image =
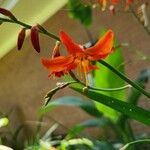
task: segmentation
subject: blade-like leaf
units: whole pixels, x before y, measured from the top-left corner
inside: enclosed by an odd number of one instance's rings
[[[89,114],[93,116],[98,117],[102,116],[102,115],[96,108],[94,104],[95,103],[93,103],[89,101],[81,100],[80,98],[71,96],[67,96],[69,97],[63,97],[55,100],[49,103],[45,106],[42,107],[39,112],[40,112],[41,115],[46,113],[58,106],[75,106],[79,107],[85,111]]]
[[[136,83],[142,85],[140,86],[144,88],[146,83],[147,83],[150,75],[150,70],[146,69],[145,69],[141,71],[138,77],[135,81]],[[128,100],[127,98],[128,103],[133,103],[131,104],[137,105],[139,99],[142,94],[141,93],[141,92],[132,87],[129,95]],[[118,119],[118,124],[119,122],[120,126],[124,127],[127,119],[128,119],[128,116],[127,116],[123,114],[121,115],[120,115]]]
[[[71,139],[67,141],[68,140],[62,140],[61,142],[60,149],[65,150],[67,150],[67,147],[71,146],[80,145],[85,145],[89,148],[92,149],[93,147],[94,146],[92,141],[86,138],[79,138],[77,139]]]
[[[115,98],[104,95],[96,91],[92,90],[89,89],[87,94],[85,95],[89,98],[95,101],[105,105],[118,111],[126,115],[130,116],[130,117],[147,125],[150,125],[150,112],[142,108],[126,102],[119,100]],[[70,87],[76,91],[78,91],[78,92],[83,94],[83,86],[80,84],[72,84]],[[104,110],[107,111],[107,110],[108,109]]]
[[[95,87],[100,88],[112,88],[121,87],[125,85],[125,81],[124,81],[121,79],[107,68],[104,66],[98,63],[95,64],[100,68],[94,71],[94,79]],[[120,72],[124,72],[124,66],[123,64],[124,60],[122,55],[121,48],[117,47],[114,52],[110,56],[105,59],[106,62],[110,64],[116,68],[117,67]],[[112,109],[107,107],[102,104],[96,102],[96,105],[99,111],[103,112],[105,116],[109,117],[110,118],[114,121],[116,121],[118,117],[119,113],[116,111]],[[103,94],[116,98],[122,100],[126,99],[126,93],[123,89],[122,91],[110,92],[103,92]],[[108,109],[107,110],[107,111],[104,110]],[[115,45],[117,45],[116,43]]]
[[[76,137],[78,134],[82,132],[85,128],[94,127],[103,127],[112,123],[111,122],[109,119],[102,117],[100,118],[92,119],[84,121],[74,126],[69,132],[66,138],[68,139]]]
[[[135,82],[141,85],[141,87],[143,87],[144,88],[146,83],[147,83],[150,76],[150,70],[149,69],[145,69],[141,71],[138,77]],[[128,98],[128,102],[136,105],[141,95],[142,95],[140,91],[136,90],[135,88],[131,88],[131,90],[130,94]]]
[[[128,149],[129,146],[136,144],[146,143],[150,143],[150,139],[141,139],[134,141],[130,142],[123,146],[120,150],[124,150]]]

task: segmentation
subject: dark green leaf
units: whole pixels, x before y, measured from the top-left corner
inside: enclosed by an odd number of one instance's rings
[[[115,98],[104,95],[96,91],[92,90],[89,89],[87,94],[85,95],[89,98],[95,101],[103,104],[120,112],[121,112],[126,115],[130,116],[130,117],[147,125],[150,125],[150,112],[142,108],[126,102],[119,100]],[[82,92],[83,86],[79,84],[72,84],[70,87],[76,91],[78,91],[78,92],[83,94],[83,90]],[[104,110],[107,111],[107,110],[108,109]]]
[[[89,101],[81,100],[80,98],[73,96],[69,96],[67,97],[63,97],[55,100],[49,103],[45,106],[41,107],[40,111],[39,111],[41,115],[46,113],[58,106],[75,106],[79,107],[85,111],[89,114],[95,116],[95,117],[99,117],[103,115],[96,109],[95,104]]]
[[[147,83],[150,76],[150,70],[148,69],[144,69],[146,70],[142,70],[139,75],[135,82],[138,84],[142,85],[140,86],[144,88],[146,83]],[[135,88],[131,88],[131,90],[130,94],[128,98],[128,102],[136,105],[141,95],[142,95],[140,91],[136,90]]]
[[[102,117],[100,118],[92,119],[84,121],[74,126],[69,132],[66,138],[68,138],[66,139],[70,138],[68,139],[76,137],[78,134],[82,132],[85,128],[94,127],[103,127],[112,123],[111,122],[109,119]]]
[[[88,26],[92,23],[92,13],[91,6],[85,5],[80,2],[80,0],[69,0],[68,3],[69,15],[71,18],[79,20],[83,25]]]
[[[91,150],[115,150],[112,145],[112,144],[106,141],[100,141],[96,140],[92,142],[94,143],[94,148]]]
[[[146,83],[147,83],[150,75],[150,70],[146,69],[144,70],[142,70],[139,75],[137,79],[135,81],[136,83],[142,85],[140,86],[144,88]],[[128,98],[127,100],[128,102],[133,104],[136,105],[137,105],[139,99],[142,94],[141,93],[141,92],[136,89],[132,87]],[[119,123],[122,128],[125,126],[126,121],[128,118],[129,117],[123,114],[118,118],[118,125]]]

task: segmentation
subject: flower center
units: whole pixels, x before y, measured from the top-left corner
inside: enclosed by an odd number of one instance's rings
[[[85,80],[86,86],[88,86],[88,81],[87,74],[89,71],[89,65],[90,63],[86,56],[80,55],[82,56],[78,56],[75,61],[76,61],[77,65],[77,72],[80,78],[84,78]]]

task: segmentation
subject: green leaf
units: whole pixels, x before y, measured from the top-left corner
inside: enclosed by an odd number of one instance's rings
[[[66,139],[74,138],[75,137],[80,133],[86,128],[93,127],[103,127],[107,125],[110,125],[111,123],[112,122],[108,119],[103,117],[100,118],[92,119],[84,121],[74,126],[68,133]]]
[[[91,90],[89,89],[86,95],[87,97],[97,102],[105,105],[109,107],[126,115],[129,116],[134,119],[143,123],[147,125],[150,125],[150,112],[140,107],[128,103],[112,97],[108,96],[105,95],[100,93],[97,91]],[[70,87],[76,91],[78,91],[80,93],[85,95],[83,92],[83,86],[80,84],[76,84],[78,83],[70,85]],[[107,110],[108,109],[104,110],[107,111]]]
[[[150,76],[150,70],[149,69],[145,69],[141,71],[138,77],[135,81],[137,84],[141,85],[141,87],[145,88],[145,84],[147,83]],[[132,87],[130,93],[129,97],[128,98],[128,102],[133,104],[137,105],[139,99],[142,94],[141,92]]]
[[[73,96],[69,96],[67,97],[63,97],[55,100],[47,104],[47,105],[40,108],[39,113],[42,115],[48,112],[58,106],[75,106],[79,107],[89,114],[96,117],[101,117],[102,115],[96,108],[94,104],[95,103],[93,103],[89,101],[81,100],[80,98]]]
[[[114,150],[116,149],[112,147],[114,146],[110,143],[106,141],[101,141],[95,140],[94,142],[93,140],[94,146],[93,150]]]
[[[150,93],[147,91],[142,88],[144,87],[142,87],[136,83],[134,82],[122,73],[116,69],[116,68],[112,66],[108,63],[102,60],[99,60],[98,62],[103,65],[109,69],[119,77],[123,80],[125,81],[136,89],[138,90],[143,94],[150,99]]]
[[[80,1],[81,0],[69,0],[68,3],[69,15],[71,18],[79,20],[84,26],[88,26],[91,25],[92,21],[92,13],[91,6],[82,4]]]
[[[77,145],[85,145],[91,149],[94,147],[92,146],[94,146],[92,141],[86,138],[78,138],[78,139],[64,140],[61,141],[60,149],[61,148],[63,150],[67,150],[67,147]]]
[[[148,143],[150,143],[150,139],[138,139],[140,140],[133,141],[129,143],[128,143],[121,148],[120,150],[125,150],[129,148],[131,146],[135,144]]]
[[[97,62],[96,65],[100,68],[94,71],[94,79],[95,87],[100,88],[98,87],[105,88],[114,88],[121,87],[125,85],[125,81],[124,81],[121,79],[110,70],[104,66]],[[119,70],[120,72],[124,72],[124,65],[122,65],[124,61],[121,50],[121,48],[116,48],[113,54],[112,54],[104,60]],[[113,110],[112,109],[107,107],[102,104],[96,102],[96,105],[99,111],[103,112],[105,116],[109,117],[110,118],[114,121],[116,121],[119,115],[119,113],[117,111]],[[106,95],[122,100],[126,99],[126,94],[125,90],[121,90],[123,91],[109,92],[102,92]],[[108,109],[107,110],[107,111],[104,110]]]
[[[147,83],[150,76],[150,71],[149,69],[145,69],[141,71],[139,75],[135,81],[135,83],[136,83],[140,85],[144,88],[146,83]],[[128,102],[129,103],[133,103],[131,104],[137,105],[139,99],[142,94],[140,91],[132,87],[129,95],[127,100]],[[124,128],[127,118],[128,120],[128,116],[127,116],[123,114],[121,115],[120,115],[118,119],[118,122],[122,128],[123,126]]]

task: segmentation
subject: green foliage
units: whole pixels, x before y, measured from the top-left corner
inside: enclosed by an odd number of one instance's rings
[[[110,97],[100,93],[100,92],[92,90],[89,89],[87,93],[86,94],[87,97],[95,101],[103,104],[120,112],[126,115],[131,117],[132,118],[137,120],[147,125],[150,125],[150,112],[132,104],[130,104],[126,102],[122,101],[112,97]],[[82,85],[76,83],[76,84],[71,85],[70,87],[76,91],[80,93],[86,95],[83,92],[83,86],[80,86]]]
[[[71,18],[79,20],[84,26],[88,26],[91,25],[92,21],[92,13],[91,6],[85,5],[80,2],[80,0],[69,0],[68,3],[69,15]]]
[[[117,76],[110,70],[104,66],[97,62],[96,64],[99,68],[99,69],[94,71],[94,79],[95,87],[100,88],[98,87],[105,88],[114,88],[121,87],[125,85],[125,81],[124,81]],[[118,69],[120,72],[124,73],[124,65],[122,65],[124,61],[121,50],[121,48],[117,47],[114,52],[110,56],[105,59],[106,62],[110,64],[114,67]],[[102,104],[96,102],[96,105],[99,111],[104,113],[106,116],[110,118],[114,121],[116,121],[119,115],[120,114],[116,111],[112,109],[107,107]],[[123,91],[109,92],[103,92],[103,94],[108,95],[108,96],[116,98],[120,100],[125,100],[126,98],[126,94],[125,90],[121,90]],[[115,45],[117,45],[116,43]]]
[[[137,84],[141,85],[141,87],[145,88],[146,83],[148,83],[148,80],[150,76],[150,71],[149,69],[145,69],[143,70],[142,70],[135,81]],[[127,102],[133,104],[133,105],[137,105],[138,103],[138,101],[141,95],[142,95],[141,92],[132,87],[130,91],[129,95],[127,99]],[[118,123],[121,127],[121,129],[122,127],[124,131],[125,130],[127,122],[126,122],[128,118],[129,117],[124,114],[121,114],[118,119]]]
[[[129,148],[131,146],[135,144],[148,143],[150,144],[150,139],[141,139],[134,141],[130,142],[123,146],[120,150],[125,150]]]
[[[80,98],[72,96],[67,96],[69,97],[64,97],[57,99],[56,100],[49,103],[45,106],[41,107],[39,111],[41,115],[42,115],[48,112],[58,106],[75,106],[79,107],[89,114],[93,116],[98,117],[102,116],[102,115],[96,108],[94,104],[95,103],[93,103],[89,101],[85,101],[80,99]]]
[[[92,119],[84,121],[74,126],[68,133],[66,139],[69,139],[75,137],[82,132],[85,128],[98,127],[98,128],[107,126],[112,124],[110,120],[104,117],[99,118],[93,119]]]
[[[69,146],[78,145],[85,145],[91,149],[93,148],[93,142],[90,140],[86,138],[80,138],[78,139],[64,140],[63,139],[60,145],[60,150],[67,150]]]
[[[141,71],[138,77],[138,78],[134,81],[142,87],[145,88],[145,84],[147,83],[150,76],[150,69],[145,69]],[[128,102],[133,104],[137,105],[139,99],[141,95],[142,95],[140,91],[136,90],[135,88],[131,88],[131,90],[128,98]]]

